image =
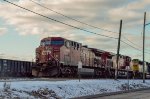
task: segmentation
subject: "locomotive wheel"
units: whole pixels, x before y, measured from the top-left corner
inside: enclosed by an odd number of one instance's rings
[[[61,73],[62,75],[61,70],[59,66],[57,69],[57,75],[56,73],[55,77],[61,77]]]
[[[59,68],[55,67],[51,68],[49,68],[47,72],[50,77],[58,77],[59,75]]]
[[[100,78],[102,75],[102,74],[101,70],[96,70],[95,72],[95,76],[96,78]]]
[[[64,77],[73,77],[74,76],[74,72],[73,68],[67,67],[62,67],[61,70],[61,76]]]

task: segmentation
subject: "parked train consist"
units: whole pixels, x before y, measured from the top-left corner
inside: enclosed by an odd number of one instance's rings
[[[84,46],[80,43],[73,41],[60,37],[48,37],[41,40],[40,45],[37,49],[36,47],[36,63],[34,67],[33,65],[32,71],[32,75],[40,77],[42,77],[65,76],[71,76],[76,77],[78,73],[78,63],[81,62],[82,64],[82,69],[80,69],[83,74],[87,74],[88,75],[90,74],[95,77],[107,77],[111,78],[115,76],[115,71],[117,67],[116,62],[116,54],[109,52],[101,50],[94,48],[89,48],[86,46]],[[123,77],[127,76],[127,65],[129,69],[129,76],[132,77],[135,75],[135,72],[133,72],[135,68],[131,68],[136,66],[134,64],[135,61],[132,61],[131,57],[123,55],[119,55],[118,70],[118,75],[119,77]],[[149,65],[150,67],[150,63],[146,63],[147,70],[147,74],[149,74],[150,70]],[[140,64],[138,61],[138,67],[139,67],[137,71],[139,75],[141,75],[140,73],[141,71],[139,70],[141,62]]]
[[[31,77],[32,75],[32,68],[33,62],[27,61],[14,60],[6,59],[0,59],[0,77]]]

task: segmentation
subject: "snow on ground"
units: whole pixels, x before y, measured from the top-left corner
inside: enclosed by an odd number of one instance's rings
[[[80,82],[77,80],[56,81],[22,81],[10,82],[4,83],[6,82],[0,82],[0,98],[6,98],[7,95],[7,98],[14,98],[21,99],[19,98],[34,99],[36,98],[41,99],[64,99],[82,96],[98,94],[118,91],[127,90],[127,80],[122,80],[104,79],[96,79],[98,80],[93,79],[91,80],[81,80]],[[150,87],[150,80],[146,80],[146,83],[142,83],[142,80],[131,80],[129,81],[130,85],[129,89],[136,89],[141,88]]]

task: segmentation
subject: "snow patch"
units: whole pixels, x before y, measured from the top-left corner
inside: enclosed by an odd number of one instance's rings
[[[150,87],[150,80],[146,80],[146,83],[142,83],[142,80],[130,80],[129,82],[129,86],[127,85],[128,81],[126,80],[121,80],[103,79],[91,79],[89,80],[81,80],[80,82],[77,80],[56,81],[26,81],[10,82],[10,81],[6,83],[4,82],[0,82],[0,98],[18,98],[41,99],[66,99],[70,98],[83,96],[90,95],[106,93],[113,92],[122,91],[130,89],[130,90],[132,89],[145,88]]]

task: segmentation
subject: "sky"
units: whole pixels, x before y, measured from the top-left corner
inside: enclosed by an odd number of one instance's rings
[[[106,35],[112,37],[118,38],[120,21],[121,19],[123,20],[122,29],[122,33],[121,40],[129,44],[128,46],[121,41],[120,54],[131,56],[133,58],[142,59],[142,36],[144,17],[144,12],[148,13],[147,14],[146,19],[146,23],[150,23],[150,0],[32,0],[52,10],[51,11],[40,6],[34,3],[30,0],[7,0],[9,1],[23,7],[48,17],[62,22],[67,24],[87,30],[91,32],[97,33],[102,35]],[[25,60],[31,60],[35,58],[35,49],[39,46],[41,38],[48,37],[59,36],[67,39],[76,41],[81,43],[90,47],[97,48],[103,50],[109,51],[115,53],[117,52],[117,43],[118,43],[117,39],[113,39],[98,35],[93,34],[80,30],[76,29],[43,17],[17,7],[6,2],[2,0],[0,0],[0,46],[1,44],[0,51],[0,58],[7,58]],[[147,25],[145,33],[146,37],[145,50],[145,57],[146,61],[150,62],[150,25]],[[93,26],[94,26],[99,28],[94,28],[90,26],[83,24],[65,17],[59,14],[60,13],[64,15],[77,20]],[[104,31],[103,29],[115,32],[115,33]],[[132,48],[131,46],[135,47],[136,49]],[[52,11],[56,11],[56,13]]]

